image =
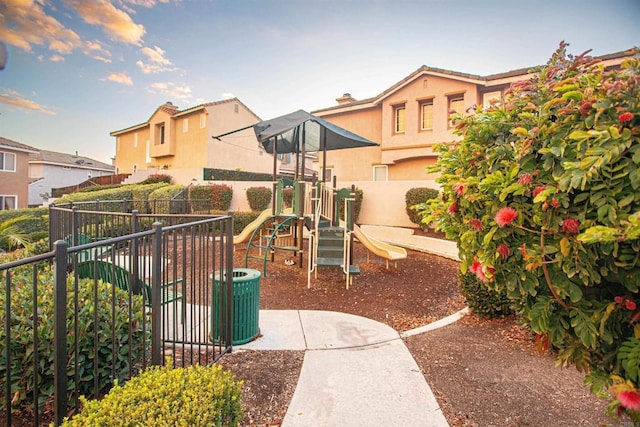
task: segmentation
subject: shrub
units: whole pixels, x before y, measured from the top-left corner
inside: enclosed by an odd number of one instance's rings
[[[233,194],[233,190],[229,185],[223,184],[208,184],[204,185],[199,185],[190,187],[189,196],[193,210],[202,212],[213,211],[222,211],[226,213],[229,211]]]
[[[185,203],[181,201],[177,203],[173,204],[169,201],[174,197],[184,190],[185,186],[177,184],[174,185],[166,185],[156,189],[149,194],[148,198],[150,207],[154,212],[156,214],[171,214],[176,212],[178,205]]]
[[[156,183],[142,185],[136,185],[132,186],[132,198],[133,204],[132,208],[142,214],[146,214],[152,212],[148,203],[149,195],[154,192],[154,191],[167,185],[165,182],[160,182]]]
[[[207,367],[196,365],[185,368],[172,368],[169,360],[167,366],[152,366],[122,386],[118,384],[101,400],[90,400],[82,399],[83,407],[80,413],[70,419],[66,419],[62,426],[108,425],[113,426],[150,425],[165,426],[237,426],[242,418],[243,410],[240,402],[242,382],[237,382],[230,371],[225,371],[218,365]]]
[[[355,188],[355,201],[352,202],[353,214],[353,222],[356,223],[358,222],[359,216],[361,209],[363,198],[363,190],[359,189],[360,188]],[[341,219],[344,219],[344,203],[341,199],[339,202],[340,203],[339,210]],[[352,188],[343,188],[337,191],[342,194],[350,194]]]
[[[459,274],[459,280],[461,288],[461,292],[471,310],[480,317],[495,318],[515,313],[511,306],[512,302],[508,298],[504,289],[499,291],[493,290],[488,288],[473,274],[467,272],[466,274]]]
[[[528,80],[513,84],[501,104],[458,120],[456,126],[464,138],[459,145],[439,145],[440,156],[436,165],[445,197],[430,202],[431,220],[436,220],[448,237],[458,239],[463,271],[471,271],[490,289],[506,292],[534,333],[540,349],[552,347],[558,349],[557,364],[564,366],[573,365],[582,372],[590,372],[587,378],[593,392],[600,393],[609,389],[615,399],[610,407],[612,415],[618,409],[640,424],[640,410],[623,397],[640,398],[639,334],[640,234],[640,61],[637,57],[625,60],[619,70],[607,71],[584,54],[574,57],[566,54],[566,46],[563,42],[549,62]]]
[[[172,176],[167,174],[153,174],[149,176],[146,179],[140,183],[143,184],[158,184],[156,183],[172,184],[173,180],[172,181]]]
[[[255,211],[251,212],[235,212],[233,215],[233,224],[234,234],[240,233],[247,225],[253,221],[259,216],[259,212]]]
[[[437,198],[439,195],[439,191],[434,189],[423,187],[419,187],[417,188],[413,188],[407,191],[405,195],[405,206],[406,212],[412,222],[424,229],[425,225],[422,221],[422,216],[420,211],[415,207],[420,204],[427,203],[431,200]]]
[[[26,241],[34,242],[48,236],[48,208],[27,208],[29,209],[5,210],[0,211],[0,224],[7,224],[11,221],[21,217],[21,219],[13,223],[14,228],[17,233],[26,237]],[[0,249],[5,251],[10,249],[6,241],[0,238]]]
[[[99,191],[87,192],[79,192],[68,194],[56,200],[56,205],[72,202],[77,202],[94,201],[98,200],[103,201],[132,200],[132,186],[126,185],[112,188],[104,189]]]
[[[272,200],[272,190],[266,187],[251,187],[246,190],[246,196],[249,203],[250,207],[253,211],[263,211],[268,207]]]
[[[77,384],[80,394],[94,397],[94,367],[97,359],[99,395],[109,390],[112,384],[112,362],[116,378],[123,380],[127,378],[130,369],[135,370],[129,363],[129,351],[134,364],[142,360],[143,351],[150,343],[149,321],[145,337],[142,327],[144,309],[142,296],[132,295],[132,318],[129,318],[128,292],[115,288],[115,304],[112,309],[112,285],[98,282],[98,303],[97,324],[94,323],[94,280],[78,280],[78,298],[81,304],[78,316],[79,344],[79,363],[80,380]],[[12,270],[11,315],[12,332],[10,348],[13,398],[13,410],[22,409],[32,404],[34,374],[33,363],[33,305],[32,268],[19,267]],[[37,327],[39,339],[36,352],[39,360],[38,383],[40,394],[38,405],[42,408],[46,400],[51,399],[54,388],[53,341],[54,332],[53,291],[54,287],[53,268],[43,262],[38,268],[37,296],[39,311]],[[68,296],[66,314],[67,331],[74,331],[74,279],[70,275],[67,285]],[[5,381],[7,361],[5,343],[5,329],[0,330],[0,387],[6,391]],[[67,348],[69,384],[73,384],[74,367],[76,362],[74,350],[74,334],[69,334]],[[5,319],[7,314],[5,310],[6,293],[2,292],[0,296],[0,318]],[[113,361],[111,333],[113,327],[116,353]],[[98,343],[94,341],[93,329],[97,325],[98,331]],[[7,410],[3,398],[0,404],[0,411]],[[115,320],[111,320],[112,310],[115,310]],[[96,343],[98,352],[96,359],[95,347]]]

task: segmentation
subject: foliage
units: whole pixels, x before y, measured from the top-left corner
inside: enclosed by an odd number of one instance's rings
[[[219,211],[228,212],[230,207],[233,194],[233,190],[229,185],[223,184],[204,184],[190,187],[189,196],[194,211]]]
[[[258,181],[273,182],[273,175],[268,173],[260,173],[235,170],[229,170],[208,168],[204,168],[203,173],[203,179],[206,180],[229,181]],[[284,179],[284,186],[293,186],[293,180],[289,177],[278,175],[276,179]]]
[[[154,192],[154,191],[167,185],[165,182],[161,181],[162,182],[148,184],[144,185],[134,185],[131,191],[132,195],[132,208],[142,214],[150,213],[151,211],[149,203],[148,204],[149,195]]]
[[[22,221],[25,221],[30,219],[27,215],[16,217],[0,222],[0,249],[5,250],[11,250],[18,247],[27,247],[30,243],[28,235],[20,230],[17,224]]]
[[[125,200],[132,200],[132,190],[133,186],[129,185],[124,185],[98,191],[88,192],[77,192],[68,194],[56,200],[55,204],[58,205],[73,202],[79,202],[94,201],[98,200],[102,201]]]
[[[90,400],[82,399],[83,405],[82,411],[71,419],[66,419],[62,426],[108,425],[113,426],[150,425],[159,426],[238,426],[244,413],[240,402],[242,382],[237,382],[230,371],[225,371],[218,365],[207,367],[196,365],[185,368],[172,368],[170,364],[166,366],[154,366],[147,369],[138,376],[133,378],[123,386],[117,385],[101,400]]]
[[[284,207],[289,208],[291,208],[293,204],[293,199],[294,191],[292,187],[287,187],[283,189],[283,197]]]
[[[253,211],[263,211],[268,207],[272,200],[272,190],[266,187],[260,186],[262,187],[251,187],[246,190],[246,196],[249,203],[250,207]]]
[[[97,322],[94,322],[95,300],[94,280],[78,280],[78,366],[80,377],[78,388],[82,395],[94,396],[96,352],[97,344],[97,372],[98,396],[111,388],[113,371],[119,380],[127,379],[130,369],[136,370],[129,363],[130,352],[134,364],[142,360],[143,352],[150,342],[149,322],[144,332],[142,324],[144,309],[142,296],[132,295],[131,319],[129,315],[129,296],[127,292],[114,288],[109,284],[98,283],[97,291],[98,305]],[[53,268],[45,263],[33,267],[37,270],[38,338],[37,352],[33,348],[33,311],[34,307],[33,270],[30,265],[11,270],[12,289],[11,296],[11,342],[10,347],[13,406],[14,411],[32,405],[34,378],[34,354],[38,356],[38,371],[39,405],[52,398],[54,387],[53,341],[54,331],[54,316],[53,295],[54,283]],[[75,343],[75,333],[69,333],[67,346],[69,393],[70,399],[73,389],[73,378],[76,362],[74,349]],[[73,275],[67,282],[67,293],[66,322],[68,331],[74,331],[74,290]],[[0,387],[5,390],[7,360],[5,344],[5,329],[0,330]],[[0,318],[5,319],[6,292],[0,294]],[[4,398],[0,403],[0,411],[6,410]],[[97,327],[97,343],[94,337],[94,327]],[[115,295],[115,304],[112,308],[111,301]],[[4,271],[1,275],[3,282],[6,277]],[[113,328],[115,343],[111,340]]]
[[[4,210],[0,211],[0,224],[4,224],[10,221],[14,223],[10,226],[14,227],[18,234],[25,236],[28,241],[33,242],[38,240],[44,237],[48,237],[48,209],[43,207],[41,208],[34,208],[11,210]],[[0,249],[5,250],[10,250],[9,246],[6,242],[2,243],[2,239],[0,236]],[[15,218],[23,218],[19,221],[12,221]]]
[[[459,274],[459,281],[461,288],[461,292],[469,307],[473,312],[481,317],[492,318],[496,318],[515,313],[511,307],[512,301],[507,297],[504,289],[498,291],[490,289],[479,280],[476,275],[467,272],[466,274]]]
[[[84,192],[84,193],[100,191],[115,188],[117,188],[121,186],[121,184],[116,184],[100,185],[96,184],[91,186],[80,189],[78,192]]]
[[[185,186],[177,184],[165,185],[152,191],[148,196],[149,204],[155,214],[164,214],[179,213],[177,207],[184,204],[180,202],[174,204],[170,203],[170,200],[184,190]]]
[[[423,187],[416,188],[412,188],[406,192],[405,197],[406,212],[412,222],[422,227],[425,227],[421,220],[421,214],[415,207],[415,206],[429,201],[438,197],[439,195],[439,191],[434,189]]]
[[[172,184],[173,180],[172,176],[167,174],[153,174],[149,176],[143,181],[142,180],[142,184],[156,184],[161,183],[168,184]]]
[[[355,187],[355,199],[352,203],[353,213],[353,222],[357,224],[359,216],[361,210],[363,198],[363,190]],[[340,200],[340,218],[344,220],[344,203]],[[338,190],[340,192],[351,191],[351,188],[345,188]]]
[[[636,305],[640,280],[640,104],[640,61],[636,58],[627,59],[620,70],[608,71],[584,54],[576,57],[566,54],[566,45],[562,43],[547,65],[536,71],[531,80],[513,84],[501,104],[458,120],[457,127],[464,140],[458,145],[442,145],[437,149],[441,154],[437,164],[444,197],[429,203],[430,214],[423,219],[426,224],[435,220],[448,237],[458,239],[462,272],[471,271],[491,289],[506,292],[537,337],[541,348],[552,346],[559,350],[558,364],[591,372],[588,378],[595,393],[611,384],[610,374],[615,374],[629,381],[640,402],[638,356],[640,348],[640,311]],[[623,404],[632,416],[638,417],[638,412]]]
[[[253,221],[259,216],[259,212],[254,211],[250,212],[234,212],[233,217],[233,226],[234,234],[240,233],[247,225]]]

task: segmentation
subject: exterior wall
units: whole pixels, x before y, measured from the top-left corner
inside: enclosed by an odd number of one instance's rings
[[[28,206],[39,206],[47,202],[51,194],[53,188],[65,187],[78,184],[85,181],[90,177],[97,177],[101,176],[112,175],[112,172],[87,168],[76,168],[69,166],[68,167],[56,165],[38,164],[30,163],[30,178],[41,178],[36,181],[31,182],[28,186]]]
[[[7,196],[17,196],[17,208],[24,208],[28,207],[28,186],[29,178],[28,174],[29,168],[28,161],[29,157],[28,153],[16,151],[2,147],[0,151],[7,153],[15,154],[16,158],[15,171],[0,171],[0,195]]]
[[[150,168],[151,159],[147,154],[147,145],[149,145],[149,151],[151,143],[149,125],[116,137],[116,146],[115,165],[117,173],[126,173],[130,174],[134,172],[134,164],[136,170],[142,170]]]

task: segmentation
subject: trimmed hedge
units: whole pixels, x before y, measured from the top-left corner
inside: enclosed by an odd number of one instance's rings
[[[266,209],[270,204],[272,200],[272,190],[266,187],[251,187],[246,190],[246,196],[249,203],[250,207],[253,211],[262,211]]]
[[[210,168],[204,168],[203,175],[203,180],[232,181],[258,181],[273,182],[273,174],[261,173],[233,170],[229,170]],[[283,179],[285,187],[293,186],[293,180],[289,177],[281,176],[277,176],[277,179]]]
[[[426,224],[423,224],[421,210],[416,208],[416,205],[422,204],[438,197],[439,195],[439,191],[434,189],[422,187],[412,188],[406,192],[405,197],[406,212],[410,220],[422,228],[426,228]]]
[[[137,425],[154,426],[238,426],[242,417],[241,394],[242,382],[236,381],[231,371],[225,371],[218,365],[207,367],[196,365],[185,368],[173,368],[169,366],[151,366],[137,377],[133,378],[123,386],[117,385],[101,400],[83,400],[83,409],[79,414],[65,421],[62,426],[84,426],[88,425],[131,426]]]
[[[148,197],[149,205],[155,207],[155,214],[163,214],[182,213],[180,212],[174,212],[184,205],[184,202],[178,200],[175,205],[171,203],[171,199],[177,195],[185,189],[184,185],[175,184],[173,185],[165,185],[151,192]],[[154,201],[158,201],[160,203],[154,203]]]
[[[143,185],[135,185],[132,191],[133,209],[138,211],[142,214],[150,213],[150,207],[148,202],[149,196],[152,193],[156,190],[164,187],[168,185],[164,182],[155,183]]]
[[[490,289],[479,280],[475,274],[467,272],[466,274],[459,273],[459,281],[461,288],[461,292],[472,312],[483,318],[497,318],[515,313],[512,307],[512,302],[507,298],[506,289],[498,292]]]
[[[189,192],[189,197],[192,201],[192,209],[194,212],[221,211],[227,213],[230,207],[233,194],[233,189],[229,185],[223,184],[206,184],[204,185],[198,185],[190,187]]]
[[[74,202],[94,201],[98,200],[102,201],[117,200],[133,200],[132,191],[134,186],[128,185],[91,192],[79,192],[68,194],[56,200],[55,204],[60,204]]]
[[[165,174],[154,174],[147,177],[143,182],[142,180],[142,184],[158,184],[156,183],[172,184],[173,180],[171,175]]]
[[[234,212],[233,217],[233,226],[234,234],[238,234],[250,223],[256,219],[259,215],[258,210],[253,212]]]

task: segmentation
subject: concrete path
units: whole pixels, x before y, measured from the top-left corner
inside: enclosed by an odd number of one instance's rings
[[[449,426],[418,366],[396,331],[384,324],[363,317],[342,313],[322,311],[275,310],[261,310],[260,315],[261,337],[251,343],[234,347],[234,351],[249,350],[304,350],[305,354],[302,368],[296,389],[283,422],[283,427],[300,426],[371,426],[375,425],[430,426]]]

